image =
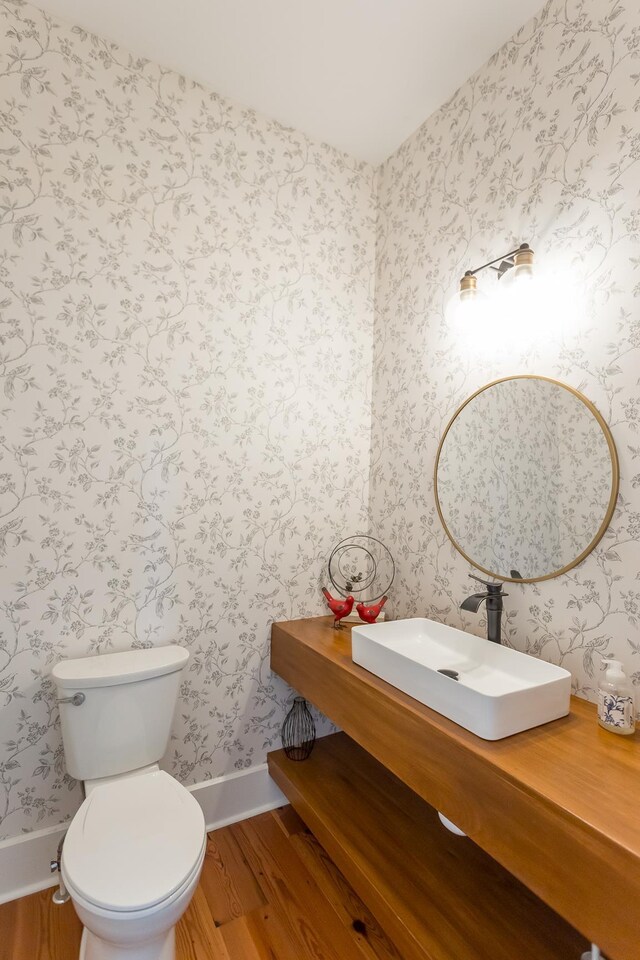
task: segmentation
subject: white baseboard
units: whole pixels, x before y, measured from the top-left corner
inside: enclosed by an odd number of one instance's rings
[[[187,787],[203,808],[207,832],[275,808],[288,802],[269,775],[267,765],[263,764]],[[50,874],[49,862],[56,858],[58,844],[69,823],[23,834],[0,842],[0,904],[57,885],[57,874]]]
[[[286,798],[269,775],[267,763],[193,785],[189,789],[202,807],[208,832],[289,803]]]
[[[50,874],[49,863],[56,858],[58,844],[68,825],[64,824],[31,832],[0,842],[0,904],[18,898],[57,884],[57,874]]]

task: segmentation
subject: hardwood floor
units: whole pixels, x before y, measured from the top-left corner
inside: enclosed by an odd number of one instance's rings
[[[403,960],[336,866],[289,806],[210,833],[202,879],[188,910],[177,927],[177,960]],[[77,960],[82,928],[71,903],[56,907],[52,902],[50,889],[0,906],[0,960]]]

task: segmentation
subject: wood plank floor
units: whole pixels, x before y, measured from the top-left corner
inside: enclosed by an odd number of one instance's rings
[[[177,927],[177,960],[402,960],[401,956],[329,857],[289,806],[210,833],[201,881],[189,908]],[[82,928],[71,903],[56,907],[52,902],[50,889],[0,906],[0,960],[77,960]]]

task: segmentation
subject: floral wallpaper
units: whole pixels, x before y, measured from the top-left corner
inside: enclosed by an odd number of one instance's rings
[[[498,577],[527,579],[548,576],[574,562],[591,544],[601,530],[615,492],[615,468],[604,431],[596,417],[582,399],[556,383],[541,379],[521,378],[498,382],[477,395],[456,414],[443,442],[437,465],[437,495],[444,520],[453,539],[473,562]]]
[[[620,497],[612,525],[595,553],[559,579],[532,585],[509,584],[505,642],[571,669],[577,694],[593,699],[601,655],[617,655],[640,684],[640,378],[640,203],[637,190],[640,156],[640,9],[625,0],[552,0],[375,173],[372,169],[78,29],[57,24],[23,0],[0,0],[0,396],[0,838],[57,823],[73,814],[80,788],[66,777],[50,668],[58,658],[171,642],[187,645],[192,655],[183,683],[167,768],[187,784],[259,763],[277,738],[290,693],[267,669],[270,621],[323,612],[318,585],[332,544],[366,528],[390,546],[398,567],[389,611],[395,616],[423,614],[482,634],[484,621],[458,609],[475,584],[437,519],[432,472],[439,439],[453,412],[470,393],[497,377],[530,372],[563,380],[592,399],[612,429],[621,463]],[[464,271],[525,240],[564,282],[550,312],[520,302],[499,331],[493,320],[464,336],[448,322],[446,305]]]
[[[612,429],[621,463],[620,496],[612,524],[597,550],[563,577],[532,585],[509,584],[505,633],[508,644],[570,668],[577,694],[593,700],[602,654],[621,658],[637,685],[640,681],[640,206],[638,191],[640,171],[640,5],[622,0],[552,0],[383,165],[379,177],[374,398],[371,502],[374,533],[389,544],[397,560],[393,615],[424,614],[482,635],[486,628],[481,615],[465,614],[458,607],[476,585],[467,578],[472,569],[451,545],[438,518],[434,502],[433,469],[439,438],[460,402],[485,383],[511,374],[534,373],[556,378],[582,391],[597,407]],[[527,304],[521,302],[497,337],[491,319],[470,337],[459,337],[448,321],[447,302],[464,272],[525,241],[531,243],[540,265],[553,265],[563,281],[551,313],[530,315]],[[479,287],[491,290],[490,271],[479,276]]]
[[[260,763],[277,740],[290,693],[268,670],[269,622],[323,612],[318,582],[332,544],[367,525],[370,446],[375,202],[374,170],[76,28],[59,25],[21,0],[0,3],[0,363],[2,410],[0,448],[0,837],[57,823],[76,811],[80,788],[66,777],[50,670],[57,659],[173,642],[190,648],[167,768],[187,784]]]

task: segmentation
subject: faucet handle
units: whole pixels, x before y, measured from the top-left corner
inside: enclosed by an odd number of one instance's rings
[[[492,595],[499,595],[505,596],[509,595],[503,592],[503,583],[488,582],[470,573],[469,577],[480,583],[487,588],[487,591]]]

